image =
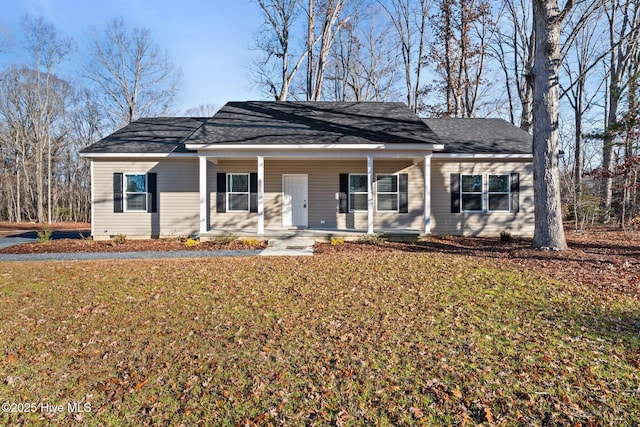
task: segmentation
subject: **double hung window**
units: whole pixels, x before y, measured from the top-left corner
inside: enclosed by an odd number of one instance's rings
[[[367,185],[367,174],[349,174],[349,211],[366,211],[368,208],[367,196],[368,198]]]
[[[376,182],[377,210],[380,211],[398,211],[398,175],[377,175]]]
[[[147,212],[147,178],[146,174],[125,174],[125,201],[126,211],[140,211]]]
[[[241,211],[248,212],[250,206],[249,199],[250,195],[249,180],[249,174],[244,173],[242,174],[231,174],[227,174],[227,201],[228,211]]]

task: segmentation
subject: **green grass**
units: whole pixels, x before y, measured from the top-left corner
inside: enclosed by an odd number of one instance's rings
[[[554,281],[535,272],[523,272],[471,258],[432,254],[372,253],[362,256],[342,254],[295,258],[251,258],[51,263],[0,263],[0,402],[35,402],[62,405],[75,401],[90,404],[90,413],[1,413],[0,424],[27,424],[146,425],[151,424],[256,425],[428,425],[453,424],[538,425],[546,418],[560,425],[627,425],[640,418],[639,334],[640,311],[638,301],[628,296],[600,293],[578,285]]]

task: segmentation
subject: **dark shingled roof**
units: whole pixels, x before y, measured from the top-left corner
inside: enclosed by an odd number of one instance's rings
[[[85,148],[80,152],[89,154],[104,153],[152,153],[162,154],[191,152],[184,147],[184,141],[208,119],[204,118],[194,118],[179,117],[175,118],[145,118],[139,119],[97,142]]]
[[[211,118],[170,117],[166,118],[144,118],[136,121],[82,150],[82,154],[161,154],[194,152],[186,149],[185,144],[314,144],[421,143],[444,144],[444,153],[473,154],[532,154],[532,139],[531,135],[501,119],[421,119],[402,103],[374,102],[251,102],[229,102]]]
[[[356,144],[379,143],[435,143],[439,142],[431,130],[403,103],[375,102],[229,102],[189,139],[188,144]]]
[[[484,119],[439,118],[435,119],[424,119],[425,123],[433,130],[444,145],[443,153],[472,154],[532,154],[532,138],[530,134],[502,119]]]

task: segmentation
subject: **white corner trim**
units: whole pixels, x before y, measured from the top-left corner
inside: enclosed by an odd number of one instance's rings
[[[94,162],[91,158],[90,165],[90,196],[91,200],[90,205],[91,211],[90,215],[91,225],[91,236],[94,237],[95,235],[95,193],[94,189],[95,185],[94,174]]]
[[[258,156],[257,159],[258,173],[257,171],[258,187],[257,192],[258,204],[257,208],[258,220],[258,229],[257,233],[260,235],[264,235],[264,169],[264,156]]]
[[[199,160],[199,226],[200,236],[208,231],[208,210],[207,203],[208,199],[207,194],[207,161],[205,157],[200,157]]]

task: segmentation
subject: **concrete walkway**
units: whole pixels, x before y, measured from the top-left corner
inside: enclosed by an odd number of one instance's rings
[[[290,237],[285,237],[268,240],[268,247],[262,251],[259,255],[264,256],[313,256],[313,246],[316,241],[312,238],[308,237],[288,236]]]

